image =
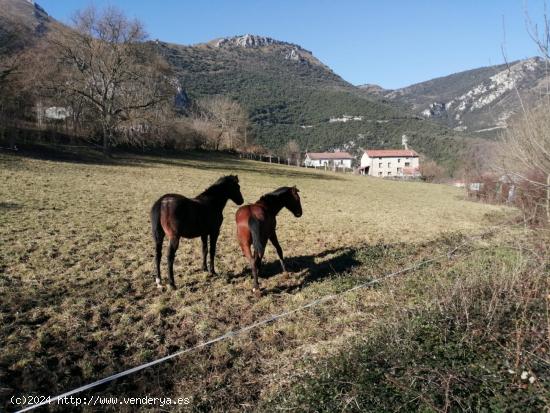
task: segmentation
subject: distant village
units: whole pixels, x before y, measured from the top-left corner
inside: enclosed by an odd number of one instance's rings
[[[286,157],[272,154],[246,153],[241,153],[241,157],[272,163],[286,164],[311,168],[328,170],[336,172],[345,172],[368,176],[395,179],[422,179],[419,154],[408,146],[407,137],[403,134],[402,141],[403,149],[370,149],[364,150],[357,166],[357,157],[346,151],[338,150],[331,152],[311,152],[307,151],[301,156]]]
[[[359,166],[355,171],[360,174],[376,177],[391,178],[401,178],[408,179],[421,177],[420,169],[419,156],[417,152],[408,147],[407,138],[404,134],[402,141],[403,149],[373,149],[365,150],[361,157]],[[336,170],[341,169],[348,170],[352,170],[353,164],[355,157],[348,152],[340,151],[334,152],[306,152],[303,164],[305,167],[322,168]]]

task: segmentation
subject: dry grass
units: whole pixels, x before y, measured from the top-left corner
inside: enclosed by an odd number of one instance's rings
[[[184,158],[122,157],[114,164],[61,162],[0,155],[0,244],[0,280],[1,312],[0,397],[5,401],[13,394],[54,394],[200,342],[262,318],[295,307],[321,295],[337,291],[450,247],[440,234],[479,232],[496,216],[510,213],[506,208],[467,202],[460,191],[447,186],[416,183],[402,183],[349,175],[336,174],[237,160],[229,157],[196,155]],[[378,289],[351,293],[345,300],[305,312],[232,341],[227,341],[197,353],[148,370],[99,390],[113,395],[191,397],[194,409],[240,410],[254,407],[258,401],[291,379],[296,361],[313,354],[330,354],[341,342],[366,330],[371,320],[380,314],[387,300],[378,300]],[[256,299],[251,292],[251,281],[235,240],[233,219],[237,206],[228,203],[218,245],[217,269],[221,276],[210,280],[200,269],[199,240],[182,242],[175,261],[177,292],[157,291],[153,276],[153,248],[148,217],[150,205],[166,191],[195,196],[220,176],[231,173],[238,173],[245,201],[254,201],[262,194],[283,185],[297,185],[301,192],[304,216],[297,220],[286,210],[280,214],[278,235],[293,275],[287,280],[282,278],[273,248],[267,248],[263,298]]]

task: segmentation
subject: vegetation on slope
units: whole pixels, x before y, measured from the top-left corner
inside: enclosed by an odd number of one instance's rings
[[[499,65],[479,68],[457,73],[423,82],[379,95],[367,92],[364,93],[386,103],[391,102],[395,105],[400,105],[421,115],[448,127],[467,131],[482,138],[496,139],[499,130],[506,128],[515,117],[522,114],[526,107],[535,107],[541,105],[548,81],[547,65],[542,57],[531,58]],[[541,47],[541,52],[545,49]]]
[[[391,96],[398,101],[409,105],[418,107],[427,105],[436,101],[446,102],[467,92],[491,76],[501,71],[506,70],[507,64],[484,67],[465,71],[433,79],[390,92]]]
[[[252,124],[252,133],[258,143],[272,150],[278,150],[291,140],[297,141],[302,149],[310,151],[343,148],[347,144],[357,151],[362,147],[400,147],[402,134],[412,135],[411,145],[434,159],[451,167],[461,151],[467,144],[461,135],[437,124],[422,120],[406,112],[367,98],[356,88],[344,81],[310,55],[308,60],[296,61],[285,59],[284,47],[276,45],[261,48],[217,47],[209,43],[195,46],[181,46],[159,43],[157,47],[170,63],[181,83],[191,98],[198,98],[206,95],[221,94],[234,98],[249,111]],[[330,118],[345,115],[364,116],[362,121],[339,122],[329,123]]]

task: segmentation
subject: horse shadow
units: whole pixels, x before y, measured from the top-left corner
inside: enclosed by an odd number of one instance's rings
[[[0,209],[11,210],[21,209],[22,207],[20,204],[11,202],[0,202]]]
[[[356,258],[357,248],[341,248],[329,249],[317,254],[305,255],[290,257],[285,258],[285,264],[290,275],[282,278],[291,281],[272,288],[267,288],[263,290],[263,294],[280,293],[284,292],[289,293],[296,291],[313,282],[343,273],[348,272],[363,263]],[[259,277],[262,279],[268,279],[282,274],[282,269],[278,260],[262,263]],[[233,278],[247,277],[251,277],[251,269],[247,266],[242,272]],[[323,260],[325,258],[331,256],[329,259]]]
[[[150,168],[163,166],[190,167],[195,169],[226,173],[253,173],[262,175],[266,174],[291,179],[344,180],[344,177],[328,173],[321,174],[301,167],[289,168],[272,168],[271,165],[279,165],[262,162],[245,162],[234,154],[212,151],[191,150],[187,151],[172,151],[151,149],[146,151],[141,151],[135,148],[113,148],[110,158],[106,157],[97,146],[85,145],[68,145],[51,143],[22,144],[19,152],[14,153],[19,157],[70,163],[101,165],[111,165],[131,167]]]

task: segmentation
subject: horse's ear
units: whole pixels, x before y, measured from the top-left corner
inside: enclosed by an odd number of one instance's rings
[[[235,180],[238,184],[239,180],[238,175],[234,175]]]
[[[295,184],[292,188],[294,189],[296,193],[300,192],[298,188],[297,188]]]

